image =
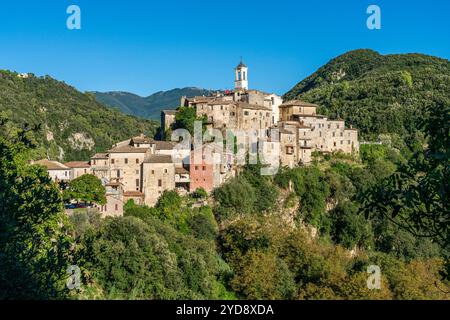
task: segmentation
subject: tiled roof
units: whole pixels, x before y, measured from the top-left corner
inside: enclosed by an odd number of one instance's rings
[[[95,154],[92,158],[93,159],[106,159],[108,158],[108,154],[106,153],[99,153]]]
[[[189,171],[182,167],[180,167],[182,168],[179,167],[175,168],[175,174],[189,174]]]
[[[165,141],[155,141],[156,145],[156,150],[173,150],[176,144],[175,142]]]
[[[123,193],[124,197],[144,197],[144,194],[142,192],[136,191],[127,191]]]
[[[144,163],[173,163],[172,158],[172,156],[168,155],[153,154],[153,155],[148,156],[144,161]]]
[[[138,148],[131,146],[118,146],[120,147],[116,147],[110,150],[107,151],[110,153],[145,153],[149,151],[149,149],[147,148]]]
[[[314,107],[318,107],[318,105],[306,102],[299,100],[291,100],[286,102],[285,102],[279,106],[280,108],[292,106],[299,106]]]
[[[68,162],[64,164],[66,166],[70,168],[90,168],[90,166],[88,162],[80,161],[74,161],[72,162]]]
[[[250,104],[242,102],[238,102],[237,104],[240,108],[245,109],[258,110],[271,111],[271,108],[269,107],[263,106],[265,105],[260,105]]]
[[[39,165],[43,166],[47,168],[47,170],[67,170],[70,168],[56,161],[52,161],[44,159],[43,160],[35,161],[33,164]]]
[[[154,141],[153,139],[148,137],[142,136],[138,137],[135,137],[131,139],[134,143],[145,143],[143,144],[153,143]]]

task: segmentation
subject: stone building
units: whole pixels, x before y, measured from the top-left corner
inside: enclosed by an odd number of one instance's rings
[[[71,180],[71,168],[68,167],[61,163],[56,161],[52,161],[45,159],[37,161],[30,162],[32,163],[30,164],[38,165],[42,166],[46,168],[51,179],[56,182],[67,182]]]
[[[142,192],[144,195],[144,204],[150,206],[154,206],[164,191],[169,190],[175,190],[175,166],[170,155],[160,155],[154,154],[146,157],[143,163],[142,176]]]
[[[182,106],[195,108],[197,116],[201,117],[205,116],[212,128],[219,129],[251,130],[256,129],[266,129],[277,123],[279,119],[279,112],[278,107],[282,102],[282,98],[274,93],[270,94],[248,88],[248,67],[241,62],[235,69],[235,86],[234,90],[221,93],[206,97],[205,96],[188,98],[184,97],[180,100]]]
[[[113,182],[105,184],[106,194],[106,200],[107,200],[105,205],[99,205],[97,204],[93,207],[97,208],[103,217],[112,217],[123,216],[124,199],[123,194],[123,187],[121,183],[117,182]]]
[[[312,161],[312,151],[318,151],[328,153],[336,152],[355,153],[359,153],[358,131],[351,127],[346,129],[344,120],[330,120],[323,116],[317,114],[317,105],[308,103],[298,100],[284,102],[280,107],[280,121],[278,125],[280,132],[281,164],[287,166],[292,167],[302,163],[306,164]]]
[[[66,166],[71,169],[70,178],[71,180],[76,179],[86,174],[91,174],[92,172],[89,162],[85,161],[74,161],[72,162],[68,162],[64,164]]]
[[[142,164],[147,156],[151,153],[151,149],[140,144],[137,148],[137,144],[132,145],[115,147],[110,150],[108,150],[109,160],[110,181],[115,181],[123,183],[124,192],[131,191],[141,191],[141,176]]]

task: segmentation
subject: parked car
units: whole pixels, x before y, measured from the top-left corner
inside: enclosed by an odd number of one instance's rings
[[[77,209],[84,209],[88,207],[84,204],[80,203],[79,202],[76,206]]]
[[[75,209],[76,207],[76,205],[74,204],[68,204],[64,207],[67,209]]]

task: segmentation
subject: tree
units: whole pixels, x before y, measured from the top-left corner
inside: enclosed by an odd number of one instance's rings
[[[438,242],[444,247],[450,245],[450,114],[450,99],[435,99],[428,108],[429,112],[428,121],[421,122],[428,139],[428,147],[418,152],[406,164],[401,166],[396,172],[370,191],[365,202],[365,211],[368,216],[383,215],[387,217],[393,222],[417,236],[430,238]]]
[[[214,190],[214,197],[217,203],[216,210],[216,214],[219,220],[236,215],[244,215],[253,213],[256,197],[254,188],[242,177],[238,177],[231,180],[220,187]]]
[[[200,199],[206,199],[208,196],[208,194],[203,188],[199,187],[201,188],[197,188],[192,194],[193,198]]]
[[[332,226],[331,229],[331,235],[334,242],[341,244],[348,249],[352,249],[356,246],[364,246],[370,249],[372,232],[369,221],[366,220],[363,215],[360,215],[358,206],[349,201],[345,201],[338,204],[335,209],[331,213]]]
[[[194,125],[195,121],[201,121],[202,123],[202,128],[204,131],[207,120],[206,115],[202,117],[197,117],[196,110],[195,108],[191,107],[179,107],[175,116],[176,123],[175,124],[175,129],[181,128],[189,131],[192,136],[194,133]]]
[[[72,240],[69,236],[69,224],[63,211],[62,198],[57,186],[53,183],[46,170],[39,166],[28,165],[27,161],[31,150],[35,146],[29,134],[30,129],[26,128],[11,136],[3,131],[3,126],[0,122],[0,180],[0,299],[42,299],[63,298],[67,295],[66,280],[68,266],[73,264],[70,257],[71,253]]]
[[[67,199],[79,201],[82,201],[86,203],[95,203],[101,205],[106,204],[106,190],[102,183],[100,179],[93,175],[87,174],[73,180],[69,183],[68,187],[64,192],[64,198]]]

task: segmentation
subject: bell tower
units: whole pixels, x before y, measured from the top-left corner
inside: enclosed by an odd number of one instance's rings
[[[235,90],[248,90],[248,68],[242,61],[242,57],[240,63],[235,69]]]

